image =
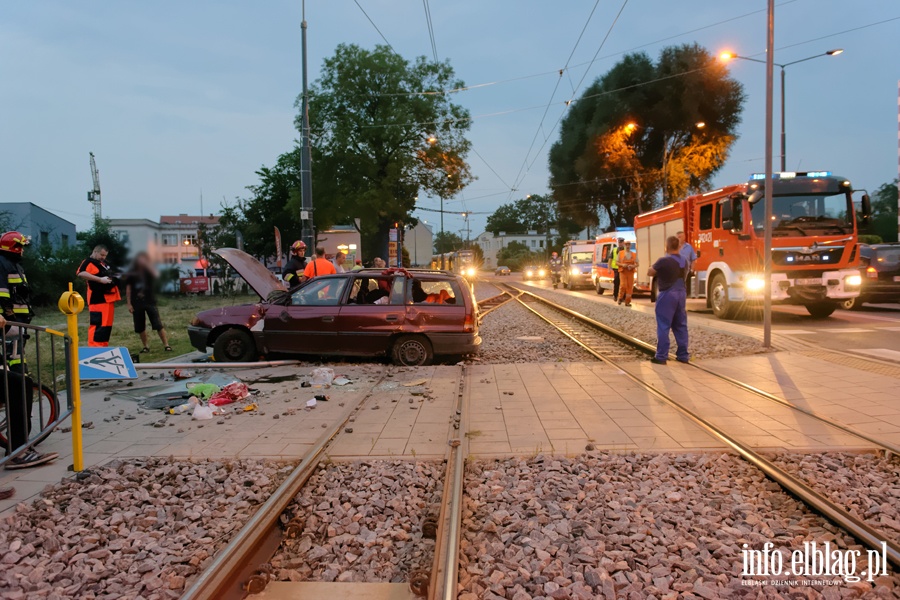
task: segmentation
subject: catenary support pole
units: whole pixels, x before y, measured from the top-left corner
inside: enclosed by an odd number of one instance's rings
[[[301,132],[302,136],[301,145],[301,163],[300,167],[301,175],[301,236],[308,248],[315,248],[315,232],[313,214],[312,185],[311,178],[310,135],[308,91],[307,22],[305,18],[305,0],[302,1],[302,98],[301,115],[302,121]]]
[[[765,170],[765,183],[764,190],[765,194],[764,255],[764,276],[765,280],[764,295],[764,315],[763,320],[764,338],[764,348],[771,348],[772,291],[771,287],[772,273],[772,224],[773,202],[773,96],[774,56],[774,0],[768,0],[767,31],[766,74]]]

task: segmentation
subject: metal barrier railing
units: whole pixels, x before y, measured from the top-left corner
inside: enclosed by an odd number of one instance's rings
[[[0,467],[10,460],[19,456],[46,439],[52,431],[74,413],[71,368],[72,339],[66,334],[48,327],[27,324],[11,323],[7,332],[0,328],[0,425],[0,443],[6,448],[6,456],[0,459]]]

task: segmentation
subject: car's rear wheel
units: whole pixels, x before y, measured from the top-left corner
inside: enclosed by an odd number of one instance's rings
[[[433,361],[433,352],[432,347],[428,339],[423,336],[414,335],[400,336],[395,342],[392,348],[392,357],[395,364],[406,366],[425,366],[430,365]]]
[[[229,329],[221,334],[216,340],[214,344],[214,357],[217,362],[251,362],[258,358],[253,337],[247,332],[240,329]]]

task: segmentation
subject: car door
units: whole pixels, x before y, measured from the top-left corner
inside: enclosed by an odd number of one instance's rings
[[[400,331],[406,317],[406,307],[403,296],[404,277],[373,275],[365,274],[356,277],[346,301],[340,308],[340,318],[341,326],[338,332],[338,346],[337,353],[355,355],[380,355],[389,352],[392,337]]]
[[[463,333],[466,316],[466,305],[462,294],[468,291],[461,288],[456,280],[445,278],[434,278],[427,276],[416,277],[407,281],[407,332],[425,334],[430,337]]]
[[[345,276],[316,278],[292,293],[289,305],[269,305],[264,319],[263,338],[267,352],[301,353],[306,354],[335,354],[338,348],[338,335],[340,306],[349,278]]]

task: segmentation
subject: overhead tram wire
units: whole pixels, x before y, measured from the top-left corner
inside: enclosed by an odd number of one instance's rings
[[[431,46],[435,63],[439,62],[438,57],[435,40],[434,31],[428,0],[423,0],[423,5],[426,17],[426,22],[430,39]]]
[[[519,177],[526,165],[537,138],[543,127],[543,125],[550,107],[553,103],[554,99],[564,72],[568,69],[569,64],[599,4],[599,0],[596,0],[594,5],[577,39],[563,68],[559,70],[559,76],[557,79],[549,101],[546,106],[543,114],[524,158],[523,163],[514,179],[514,183],[510,190],[510,194],[507,200],[511,199],[512,195],[516,190]]]
[[[601,51],[616,25],[629,1],[630,0],[624,0],[619,10],[599,46],[597,51],[585,70],[578,84],[573,91],[572,96],[566,104],[567,109],[575,99],[577,93],[594,63],[598,58]],[[544,141],[532,161],[520,178],[514,182],[514,186],[517,187],[522,184],[539,156],[566,113],[566,108],[561,113],[557,121],[545,137]]]
[[[554,69],[526,75],[463,86],[446,90],[413,91],[407,92],[387,92],[379,95],[386,96],[429,95],[443,95],[466,91],[550,75],[559,74],[561,70],[566,71],[590,64],[591,60],[565,67],[564,69]],[[761,9],[702,26],[688,31],[662,38],[624,50],[599,57],[599,59],[611,58],[704,30],[761,13],[766,13],[766,8]],[[786,0],[776,5],[780,7],[800,0]]]
[[[398,54],[394,49],[388,40],[362,6],[358,0],[354,0],[355,3],[359,8],[370,23],[373,26],[390,50],[396,54]]]

